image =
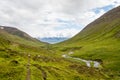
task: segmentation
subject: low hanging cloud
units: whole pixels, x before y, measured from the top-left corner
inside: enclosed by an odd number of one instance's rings
[[[71,37],[78,33],[81,30],[88,24],[93,21],[97,18],[103,14],[108,10],[104,9],[104,7],[108,6],[113,6],[109,8],[111,9],[120,5],[120,0],[1,0],[0,3],[0,25],[2,25],[16,27],[26,32],[32,36],[35,37],[61,37],[59,36],[66,37]],[[93,10],[98,10],[98,12],[97,13]]]

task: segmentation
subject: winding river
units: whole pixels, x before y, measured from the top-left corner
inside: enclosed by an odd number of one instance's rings
[[[62,57],[67,58],[72,58],[72,59],[80,61],[85,62],[87,67],[93,67],[97,68],[101,67],[100,63],[96,61],[88,60],[86,60],[79,58],[72,57],[67,55],[68,54],[63,54]]]

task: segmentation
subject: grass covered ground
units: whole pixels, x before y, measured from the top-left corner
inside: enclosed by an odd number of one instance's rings
[[[106,78],[102,73],[101,75],[102,70],[97,69],[93,68],[88,68],[88,67],[77,62],[62,58],[62,57],[57,55],[57,53],[51,53],[48,51],[47,50],[43,51],[37,51],[27,50],[23,52],[19,50],[18,51],[16,50],[13,51],[12,49],[2,49],[1,47],[0,52],[0,79],[3,80],[24,80],[26,79],[27,71],[28,53],[31,54],[30,60],[30,64],[31,74],[30,76],[31,80],[83,80],[81,79],[86,80],[86,79],[88,80],[90,79],[94,80],[99,79]]]
[[[89,42],[82,42],[74,44],[72,44],[59,48],[60,51],[63,51],[60,53],[66,53],[70,51],[72,51],[75,53],[70,56],[81,58],[88,60],[94,60],[100,62],[103,67],[104,73],[104,74],[108,75],[106,76],[110,78],[108,79],[115,80],[119,80],[120,78],[120,67],[119,69],[120,63],[120,51],[119,46],[120,48],[120,43],[119,39],[110,39],[106,40],[98,41],[94,42],[96,41],[91,42],[93,41]],[[75,49],[76,45],[79,48]]]

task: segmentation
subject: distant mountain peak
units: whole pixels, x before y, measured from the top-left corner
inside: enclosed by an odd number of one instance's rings
[[[47,42],[52,44],[57,43],[64,41],[68,39],[67,37],[46,37],[42,38],[37,38],[40,40],[44,42]]]

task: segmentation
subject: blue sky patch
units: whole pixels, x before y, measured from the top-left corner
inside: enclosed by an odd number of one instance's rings
[[[55,27],[54,30],[58,30],[71,29],[76,29],[81,30],[82,27],[83,26],[75,23],[69,22],[70,23],[62,24],[60,25],[62,26]]]
[[[93,10],[96,14],[100,13],[100,10],[104,10],[106,12],[114,8],[114,6],[112,5],[107,5],[109,6],[105,6],[100,8],[93,9]]]

